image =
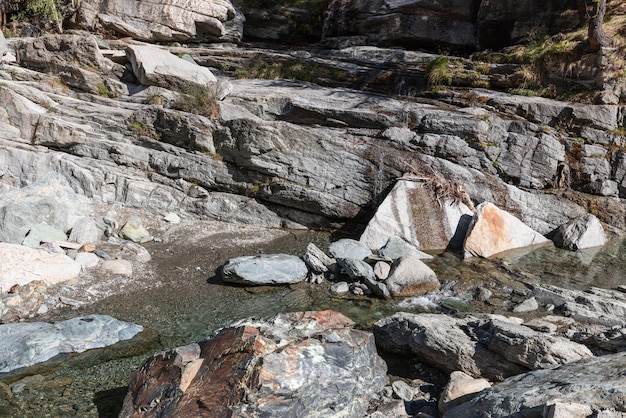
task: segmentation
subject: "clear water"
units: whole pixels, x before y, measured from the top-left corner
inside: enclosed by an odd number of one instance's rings
[[[397,301],[385,301],[373,298],[358,298],[331,296],[323,287],[305,283],[294,286],[249,289],[223,285],[216,277],[216,269],[229,258],[254,252],[304,254],[307,243],[314,242],[325,250],[331,237],[327,234],[300,231],[289,234],[271,243],[258,246],[221,246],[216,251],[214,242],[201,243],[193,248],[168,248],[164,245],[154,244],[149,248],[158,264],[155,269],[163,286],[114,296],[79,311],[58,312],[50,319],[61,319],[91,313],[102,313],[140,324],[148,329],[141,346],[124,346],[108,350],[97,350],[66,362],[52,370],[34,371],[35,375],[19,382],[21,392],[9,396],[8,387],[0,385],[0,416],[14,417],[112,417],[117,416],[131,374],[151,353],[204,339],[217,329],[245,317],[270,315],[278,312],[319,309],[332,309],[340,311],[357,322],[357,326],[367,328],[376,320],[397,311]],[[610,288],[626,284],[626,241],[615,240],[600,249],[576,253],[545,247],[527,254],[513,255],[504,260],[461,259],[449,254],[439,254],[428,263],[437,273],[441,281],[455,284],[455,289],[469,292],[478,287],[487,287],[494,290],[496,304],[499,289],[515,288],[521,296],[526,288],[522,282],[540,282],[581,289],[591,286]],[[477,304],[472,309],[483,310],[492,308]]]

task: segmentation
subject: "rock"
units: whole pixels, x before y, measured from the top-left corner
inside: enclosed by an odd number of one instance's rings
[[[153,239],[149,232],[139,223],[133,220],[128,220],[125,224],[120,231],[120,233],[124,238],[132,241],[136,243],[143,243],[151,241]]]
[[[397,380],[392,383],[392,387],[394,394],[400,399],[409,402],[413,400],[415,389],[410,386],[402,380]]]
[[[552,239],[556,246],[574,251],[581,249],[603,246],[607,241],[603,226],[595,216],[591,214],[577,218],[557,228]]]
[[[0,59],[6,55],[9,51],[9,49],[5,38],[1,30],[0,31]]]
[[[77,218],[91,212],[89,201],[84,197],[76,194],[63,178],[57,175],[50,175],[31,185],[5,193],[0,199],[0,241],[10,243],[21,244],[29,230],[35,225],[44,223],[62,231],[68,230]]]
[[[314,271],[318,273],[324,273],[328,271],[335,262],[336,261],[329,257],[320,249],[313,243],[309,243],[306,248],[306,252],[303,258],[309,268]]]
[[[182,89],[187,86],[191,86],[196,89],[218,82],[209,69],[189,62],[178,57],[166,50],[155,46],[145,45],[129,45],[127,48],[127,53],[135,75],[142,85],[148,86],[152,85],[167,88],[177,88]]]
[[[513,312],[519,313],[528,312],[534,311],[538,309],[539,306],[537,301],[536,298],[532,297],[530,298],[525,300],[513,308]]]
[[[75,23],[84,29],[93,30],[100,27],[123,36],[130,36],[136,39],[151,42],[237,42],[242,38],[244,17],[228,0],[195,1],[182,3],[171,0],[160,0],[149,5],[143,3],[129,4],[121,0],[108,1],[96,0],[82,0],[74,18]]]
[[[350,0],[332,3],[329,7],[324,27],[324,41],[329,42],[332,38],[350,35],[363,35],[367,39],[366,44],[384,43],[399,46],[416,45],[445,45],[449,47],[474,50],[477,44],[476,29],[473,10],[470,4],[457,0],[448,0],[444,2],[411,0],[391,3],[386,3],[382,6],[375,1],[361,0]],[[455,10],[453,15],[445,12]]]
[[[370,248],[376,250],[384,246],[391,237],[400,238],[419,249],[442,249],[448,247],[453,238],[467,227],[464,216],[470,216],[472,212],[464,203],[444,199],[443,204],[439,204],[436,196],[425,187],[424,182],[420,181],[399,180],[391,191],[377,209],[376,213],[361,236],[360,241]]]
[[[308,273],[308,269],[305,263],[300,257],[283,254],[263,254],[255,256],[244,256],[231,259],[222,267],[221,272],[222,277],[225,282],[246,285],[265,285],[272,284],[276,285],[298,283],[305,280]]]
[[[393,263],[388,277],[384,282],[389,290],[390,294],[395,297],[404,297],[421,295],[440,288],[440,284],[434,272],[418,258],[414,256],[405,256],[398,259]]]
[[[131,258],[138,262],[143,264],[147,263],[151,261],[152,257],[146,248],[134,242],[125,242],[120,251],[119,256],[126,259],[130,259]]]
[[[412,356],[417,360],[447,372],[461,371],[473,377],[499,381],[503,379],[532,369],[553,367],[557,365],[578,360],[593,355],[586,346],[562,338],[535,332],[527,327],[495,319],[455,318],[439,314],[418,314],[398,313],[375,323],[373,330],[378,346],[392,353]]]
[[[66,234],[62,231],[56,228],[51,226],[44,223],[33,225],[21,244],[25,246],[34,248],[39,246],[43,242],[61,241],[65,241],[67,238]]]
[[[163,219],[168,222],[175,225],[175,224],[179,224],[181,222],[181,218],[177,214],[173,212],[170,212],[166,214]]]
[[[349,287],[348,283],[344,281],[333,284],[330,288],[330,291],[337,294],[341,294],[346,293],[350,290]]]
[[[390,290],[384,282],[378,281],[373,277],[364,277],[363,282],[371,292],[377,296],[381,297],[388,300],[391,296]]]
[[[119,417],[175,415],[199,416],[209,409],[211,416],[291,416],[364,416],[369,402],[387,383],[385,362],[377,355],[372,334],[351,329],[353,322],[341,314],[329,311],[280,314],[264,320],[244,320],[218,331],[210,338],[198,343],[198,349],[189,350],[189,355],[184,357],[175,350],[157,354],[147,360],[133,376]]]
[[[106,315],[89,315],[52,324],[48,323],[14,323],[0,325],[0,373],[6,373],[49,360],[61,354],[70,353],[79,353],[90,349],[106,347],[119,341],[131,339],[144,329],[138,325],[121,321]]]
[[[518,219],[506,211],[501,210],[491,203],[485,202],[476,208],[471,224],[470,224],[464,244],[464,250],[466,254],[475,256],[488,257],[509,250],[537,245],[549,242],[546,238],[523,223]]]
[[[12,286],[16,284],[20,286],[34,280],[42,280],[49,284],[54,284],[73,279],[80,274],[81,266],[73,260],[64,254],[53,254],[41,249],[36,249],[14,244],[0,243],[0,284],[0,290],[6,292]]]
[[[99,258],[96,254],[88,252],[79,252],[74,259],[81,267],[84,270],[96,267],[99,262]]]
[[[121,259],[112,259],[110,260],[104,260],[101,265],[101,269],[106,272],[117,275],[130,276],[132,275],[132,265],[129,261]]]
[[[377,279],[383,281],[388,277],[390,272],[391,266],[386,262],[382,261],[378,261],[374,266],[374,273]]]
[[[547,418],[586,418],[592,415],[594,411],[589,405],[585,405],[578,403],[568,403],[557,401],[551,401],[546,404],[543,411],[543,416]]]
[[[360,242],[352,239],[340,239],[340,240],[333,242],[329,245],[329,250],[332,256],[337,259],[343,258],[344,259],[350,259],[363,260],[372,254],[368,248]]]
[[[468,401],[479,392],[492,386],[487,379],[481,378],[475,378],[461,371],[455,371],[450,374],[450,379],[440,396],[438,403],[439,412],[443,414],[449,409]]]
[[[81,244],[92,244],[100,242],[103,232],[103,228],[101,228],[95,218],[91,217],[82,217],[77,219],[72,226],[69,237],[69,241],[75,242]]]
[[[352,281],[360,281],[366,278],[371,280],[375,280],[375,277],[373,269],[368,263],[364,261],[359,259],[345,258],[338,258],[337,263],[339,268],[342,273],[348,275]]]
[[[403,256],[414,256],[421,259],[428,259],[433,257],[428,254],[419,251],[419,249],[400,238],[394,237],[390,237],[384,247],[383,247],[377,252],[382,256],[387,257],[393,260],[397,259]]]
[[[563,404],[582,404],[597,411],[613,409],[623,409],[623,402],[626,392],[621,374],[626,364],[626,351],[621,353],[585,358],[578,361],[562,365],[556,368],[532,371],[508,379],[480,393],[470,401],[449,410],[444,414],[444,418],[476,418],[484,416],[484,411],[489,411],[492,418],[518,416],[536,416],[541,414],[547,406],[553,404],[555,400]]]

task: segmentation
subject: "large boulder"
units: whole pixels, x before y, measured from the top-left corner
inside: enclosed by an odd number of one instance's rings
[[[203,67],[176,56],[165,49],[149,45],[129,45],[127,48],[127,54],[135,75],[142,85],[152,85],[167,88],[177,87],[181,88],[187,85],[198,87],[203,87],[217,81],[215,77],[208,68]]]
[[[151,2],[130,2],[123,0],[82,0],[74,18],[74,23],[82,28],[90,30],[101,28],[122,35],[149,42],[193,41],[198,42],[238,42],[242,37],[244,17],[228,0],[195,0],[182,2],[175,0],[159,0]]]
[[[225,282],[246,285],[271,285],[290,284],[302,282],[307,278],[308,270],[306,263],[300,257],[284,254],[262,254],[254,256],[243,256],[231,259],[222,267],[221,272],[222,277]]]
[[[80,353],[90,349],[106,347],[123,340],[129,340],[142,331],[143,327],[104,315],[89,315],[55,323],[13,323],[0,325],[0,374],[9,372],[47,361],[61,354],[74,353]]]
[[[21,245],[6,243],[0,243],[0,291],[7,291],[14,285],[23,285],[34,280],[43,280],[49,284],[54,284],[69,280],[76,278],[80,274],[81,268],[80,264],[76,262],[64,254],[56,254],[50,253],[42,249],[31,248]]]
[[[472,213],[470,209],[461,201],[455,201],[444,198],[439,202],[436,195],[429,189],[424,181],[399,180],[377,209],[375,214],[368,224],[359,240],[373,250],[377,250],[384,246],[391,237],[401,238],[419,249],[443,249],[448,247],[459,228],[464,233]]]
[[[5,193],[0,199],[0,242],[21,244],[26,236],[33,226],[42,223],[52,226],[64,232],[69,230],[78,217],[90,214],[92,210],[88,199],[75,193],[65,180],[59,175],[50,175],[31,185]]]
[[[602,225],[598,218],[591,214],[588,214],[584,216],[576,218],[566,224],[562,225],[556,230],[552,239],[556,246],[574,251],[580,249],[602,246],[607,242],[607,239]]]
[[[414,356],[416,360],[429,364],[446,372],[462,371],[475,378],[483,377],[492,380],[500,380],[530,370],[541,368],[549,368],[593,355],[586,346],[563,338],[534,331],[528,327],[491,318],[480,319],[475,317],[456,318],[439,314],[420,314],[398,313],[375,323],[373,330],[377,343],[382,349],[394,353]]]
[[[549,240],[523,223],[513,215],[500,209],[490,202],[484,202],[476,208],[472,221],[468,229],[464,244],[465,255],[487,257],[509,250],[543,244]]]
[[[510,378],[483,391],[470,401],[449,410],[444,414],[444,418],[476,418],[485,416],[485,411],[489,411],[489,416],[493,418],[532,416],[556,416],[558,415],[542,415],[543,411],[557,400],[562,403],[574,403],[586,405],[596,411],[609,410],[625,411],[626,388],[624,384],[623,371],[626,367],[626,352],[619,353],[595,357],[589,357],[554,368],[533,371]],[[559,416],[575,416],[569,414]]]
[[[147,360],[134,375],[119,417],[205,416],[209,417],[234,416],[304,416],[315,417],[338,416],[364,416],[370,399],[382,390],[387,381],[385,363],[377,354],[372,333],[352,329],[353,322],[341,314],[329,311],[280,314],[265,320],[244,320],[218,331],[210,338],[198,343],[157,354]]]

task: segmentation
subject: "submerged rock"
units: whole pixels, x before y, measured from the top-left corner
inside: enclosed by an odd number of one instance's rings
[[[255,256],[244,256],[231,259],[221,268],[221,276],[225,282],[246,285],[266,285],[270,284],[274,285],[298,283],[305,280],[308,273],[308,269],[305,262],[299,257],[291,255],[281,254],[264,254]]]
[[[440,283],[434,271],[415,256],[403,256],[395,261],[392,265],[388,276],[384,283],[389,290],[391,296],[404,297],[421,295],[440,288]]]
[[[79,353],[89,349],[106,347],[123,340],[129,340],[144,329],[138,325],[121,321],[106,315],[90,315],[52,324],[48,323],[14,323],[0,325],[0,373],[6,373],[52,359],[60,354],[69,353]]]
[[[369,402],[387,383],[385,362],[377,355],[373,337],[370,333],[352,329],[353,322],[341,314],[329,311],[280,314],[264,320],[247,319],[220,330],[207,340],[154,355],[133,375],[120,417],[201,416],[311,416],[364,416]]]

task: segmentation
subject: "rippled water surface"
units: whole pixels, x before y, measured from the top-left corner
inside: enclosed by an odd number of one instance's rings
[[[19,382],[18,393],[12,396],[1,395],[4,387],[0,386],[0,416],[102,417],[117,416],[131,373],[153,352],[201,340],[218,328],[248,316],[262,316],[288,311],[319,309],[335,309],[355,320],[360,327],[368,327],[376,320],[397,310],[397,301],[389,302],[367,297],[357,298],[330,296],[323,286],[304,284],[287,287],[268,287],[249,289],[224,285],[215,277],[216,269],[230,257],[258,252],[273,253],[281,252],[303,255],[308,242],[315,242],[320,248],[327,249],[329,234],[300,231],[284,235],[273,243],[256,246],[216,246],[214,242],[201,243],[193,248],[172,248],[162,244],[153,244],[148,247],[153,256],[161,286],[146,290],[113,296],[79,311],[60,313],[56,319],[91,313],[102,313],[140,324],[149,330],[139,354],[136,347],[123,352],[112,350],[96,350],[77,361],[69,361],[55,371],[35,375]],[[502,260],[462,259],[450,254],[440,254],[428,262],[443,283],[451,283],[471,295],[472,289],[486,287],[493,289],[497,300],[497,289],[516,288],[521,296],[525,288],[522,282],[548,283],[571,288],[582,289],[592,286],[613,288],[625,284],[626,241],[614,240],[602,248],[573,253],[546,246],[526,254],[513,254]],[[488,306],[473,304],[470,309],[485,310]]]

